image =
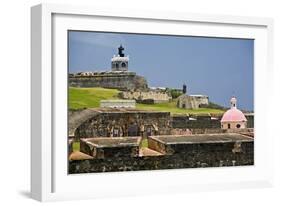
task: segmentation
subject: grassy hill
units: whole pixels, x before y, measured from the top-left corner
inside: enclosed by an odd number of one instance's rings
[[[224,113],[224,111],[219,109],[206,108],[192,109],[182,109],[177,107],[176,104],[176,100],[173,100],[173,101],[165,103],[153,104],[152,105],[146,104],[137,104],[137,108],[139,109],[148,110],[163,111],[167,111],[173,114],[187,114],[185,113],[192,114],[209,114],[207,113],[217,114]]]
[[[70,87],[69,90],[69,105],[70,109],[92,108],[96,108],[100,106],[100,100],[113,99],[118,99],[117,94],[118,96],[119,90],[115,89],[95,88],[78,88]]]
[[[100,104],[100,100],[113,99],[118,99],[119,90],[115,89],[95,88],[79,88],[69,87],[69,105],[70,109],[93,108],[97,108]],[[138,104],[135,106],[139,109],[145,110],[164,111],[170,112],[173,114],[187,114],[185,113],[194,114],[204,114],[208,113],[217,114],[223,113],[224,111],[220,109],[208,108],[200,108],[195,110],[189,109],[183,109],[177,108],[176,104],[176,100],[166,103],[154,104]]]

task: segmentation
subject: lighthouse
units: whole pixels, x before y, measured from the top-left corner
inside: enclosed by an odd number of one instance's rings
[[[112,71],[128,71],[128,68],[129,56],[125,56],[124,52],[123,54],[124,48],[121,44],[120,47],[118,49],[118,54],[113,56],[111,60],[111,67]]]

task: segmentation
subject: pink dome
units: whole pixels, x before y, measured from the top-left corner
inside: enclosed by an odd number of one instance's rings
[[[230,109],[225,112],[221,120],[221,122],[238,122],[247,121],[247,120],[244,114],[238,109],[234,107]]]

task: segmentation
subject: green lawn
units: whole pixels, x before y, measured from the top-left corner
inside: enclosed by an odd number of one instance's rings
[[[120,92],[116,89],[94,88],[78,88],[70,87],[69,90],[69,107],[72,109],[91,108],[95,108],[100,106],[100,100],[113,99],[118,99],[117,94]]]
[[[148,140],[147,139],[143,139],[141,142],[141,148],[148,148]]]
[[[100,100],[113,99],[118,99],[119,90],[115,89],[95,88],[79,88],[69,87],[69,105],[70,109],[94,108],[100,107]],[[145,110],[164,111],[169,112],[173,114],[205,114],[209,113],[214,114],[219,114],[224,112],[223,110],[206,108],[200,108],[195,110],[189,109],[183,109],[177,108],[176,104],[176,100],[166,103],[152,104],[138,104],[135,106],[139,109]]]
[[[145,110],[165,111],[169,112],[173,114],[206,114],[210,113],[215,114],[219,114],[224,112],[223,110],[207,108],[191,109],[182,109],[177,107],[176,104],[176,100],[173,100],[173,101],[165,103],[154,104],[148,105],[150,104],[137,104],[137,108]]]
[[[73,142],[72,146],[72,150],[75,151],[80,151],[80,142],[78,141],[74,141],[76,142]]]

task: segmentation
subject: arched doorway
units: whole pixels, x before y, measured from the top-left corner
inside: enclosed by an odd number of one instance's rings
[[[115,128],[117,127],[113,128],[113,137],[119,137],[120,136],[120,132],[119,128]]]
[[[110,128],[109,131],[109,135],[107,136],[114,137],[122,137],[123,135],[123,128],[120,126],[114,126]]]
[[[153,126],[154,125],[149,125],[145,126],[145,130],[146,136],[145,134],[146,137],[155,135],[155,130]]]
[[[139,136],[139,132],[138,125],[136,124],[130,124],[128,127],[128,136]]]

